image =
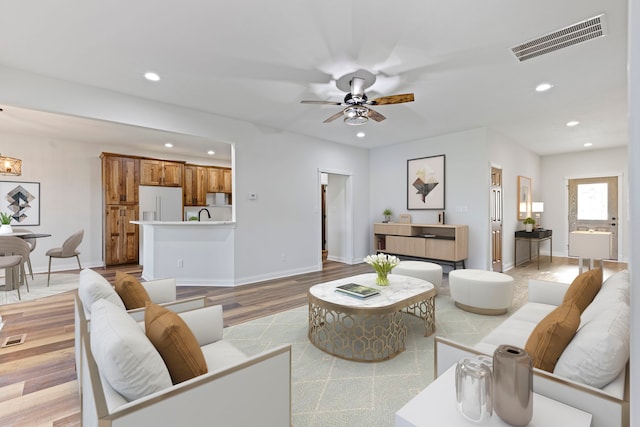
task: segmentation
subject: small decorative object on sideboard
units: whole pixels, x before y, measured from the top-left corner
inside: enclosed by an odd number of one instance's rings
[[[523,349],[509,345],[500,345],[495,351],[493,357],[493,400],[495,413],[505,422],[517,427],[523,427],[529,424],[533,415],[533,384],[532,361],[530,355]]]
[[[0,227],[0,234],[7,234],[12,233],[12,228],[10,224],[13,217],[10,215],[3,212],[0,212],[0,223],[2,224]]]
[[[390,222],[392,213],[392,210],[387,208],[387,209],[384,210],[383,213],[385,219],[383,222],[383,223],[387,223]]]
[[[528,217],[523,220],[523,224],[525,225],[525,231],[528,232],[532,232],[533,230],[533,226],[534,226],[536,222],[535,219],[531,218],[532,217]]]

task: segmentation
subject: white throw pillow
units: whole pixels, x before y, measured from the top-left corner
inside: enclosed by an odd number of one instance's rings
[[[599,316],[602,311],[608,310],[612,306],[622,302],[628,305],[630,304],[630,297],[629,293],[630,281],[628,270],[624,270],[614,274],[604,281],[600,290],[591,303],[585,309],[581,316],[581,324],[585,324]]]
[[[90,338],[91,349],[101,374],[115,390],[128,400],[132,401],[172,386],[172,382],[168,371],[161,357],[142,329],[128,313],[105,299],[101,299],[93,303],[91,310],[92,314]]]
[[[619,302],[608,307],[596,316],[580,326],[577,333],[561,355],[554,369],[554,374],[601,389],[615,379],[624,368],[629,358],[630,350],[630,308],[625,302]]]
[[[101,299],[106,299],[124,311],[126,309],[122,301],[111,284],[102,276],[98,273],[90,269],[84,269],[80,272],[79,281],[78,293],[84,307],[88,313],[91,313],[91,307],[94,302]]]

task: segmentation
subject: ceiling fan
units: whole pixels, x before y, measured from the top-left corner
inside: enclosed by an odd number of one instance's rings
[[[395,104],[415,101],[413,93],[385,96],[369,100],[365,93],[365,89],[371,86],[375,81],[375,75],[364,70],[360,70],[353,73],[348,74],[340,78],[336,82],[336,86],[342,90],[348,92],[342,102],[311,100],[302,100],[301,103],[306,104],[320,104],[337,105],[347,107],[323,121],[325,124],[333,121],[344,115],[344,123],[351,125],[361,125],[365,123],[370,119],[379,122],[385,119],[383,115],[368,106]]]

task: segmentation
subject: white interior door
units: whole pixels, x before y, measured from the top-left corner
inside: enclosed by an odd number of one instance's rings
[[[568,214],[569,228],[569,234],[573,231],[586,231],[590,230],[612,232],[612,247],[610,260],[618,260],[618,226],[619,222],[618,209],[618,176],[610,176],[604,177],[568,179],[568,190],[569,210]]]

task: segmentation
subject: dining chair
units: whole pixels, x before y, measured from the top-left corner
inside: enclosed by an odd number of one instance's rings
[[[5,278],[12,279],[12,284],[18,292],[19,299],[21,299],[20,294],[19,287],[24,283],[29,293],[29,287],[24,264],[26,263],[30,253],[30,245],[19,237],[7,236],[5,237],[0,237],[0,255],[4,255],[0,258],[6,258],[2,264],[6,264],[14,270],[10,272],[11,271],[6,270]],[[5,290],[9,285],[9,280],[6,281]],[[13,257],[18,257],[18,259]]]
[[[80,252],[77,249],[83,238],[84,230],[82,229],[73,234],[64,241],[62,247],[49,249],[45,254],[49,257],[47,286],[51,285],[50,284],[51,264],[52,258],[67,258],[76,257],[80,269],[82,269],[79,257]]]
[[[23,240],[29,244],[31,253],[35,250],[36,246],[37,239],[35,238],[29,238],[21,237]],[[12,228],[14,233],[27,233],[32,234],[33,232],[31,230],[23,228]],[[29,269],[29,272],[33,281],[34,277],[31,261],[30,256],[29,256],[27,260],[27,265]]]

